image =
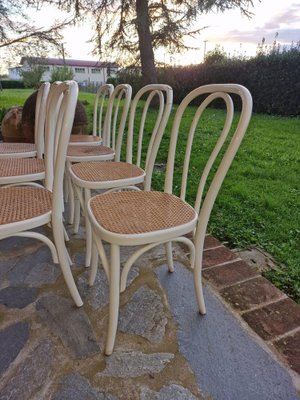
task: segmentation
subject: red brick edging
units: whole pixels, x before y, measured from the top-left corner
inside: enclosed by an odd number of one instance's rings
[[[272,283],[265,279],[255,267],[249,265],[212,236],[208,235],[205,239],[203,265],[203,277],[241,317],[251,328],[257,334],[270,345],[273,350],[276,349],[278,354],[282,359],[291,369],[300,374],[300,306],[275,287]]]

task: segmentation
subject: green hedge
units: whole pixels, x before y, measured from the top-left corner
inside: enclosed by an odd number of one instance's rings
[[[2,87],[4,89],[22,89],[24,88],[24,84],[23,81],[15,80],[1,80],[0,83],[0,87]]]
[[[300,52],[298,48],[293,48],[288,51],[280,52],[276,52],[269,54],[261,54],[248,60],[233,59],[227,58],[215,63],[205,63],[193,66],[172,68],[171,67],[158,70],[158,76],[159,82],[168,84],[174,89],[174,102],[179,103],[190,91],[199,86],[212,83],[238,83],[247,87],[250,91],[253,97],[253,108],[254,112],[267,114],[289,116],[300,116]],[[128,74],[125,81],[132,84],[135,88],[137,82],[140,83],[140,76],[136,76]]]

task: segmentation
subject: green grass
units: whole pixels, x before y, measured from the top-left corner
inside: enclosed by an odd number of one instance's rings
[[[300,165],[300,119],[270,116],[253,114],[250,125],[237,155],[226,177],[214,207],[209,224],[209,231],[220,240],[228,242],[229,247],[244,248],[248,246],[258,246],[270,253],[281,268],[264,273],[274,284],[295,300],[300,303],[300,181],[299,177]],[[190,175],[191,185],[187,196],[191,203],[196,190],[199,174],[217,136],[212,128],[221,121],[224,115],[223,111],[210,109],[205,115],[203,123],[197,130],[190,169]],[[32,91],[24,90],[3,90],[0,94],[0,107],[7,108],[12,105],[22,105]],[[190,119],[195,109],[191,107],[185,120],[179,136],[179,149],[176,161],[177,169],[175,180],[175,186],[179,187],[179,177],[181,169],[179,165],[184,156],[184,142]],[[166,162],[170,124],[161,144],[157,162],[162,163]],[[86,108],[91,127],[91,121],[94,95],[80,92],[80,99],[87,102]],[[163,180],[163,173],[155,172],[153,184],[155,188],[162,188]]]

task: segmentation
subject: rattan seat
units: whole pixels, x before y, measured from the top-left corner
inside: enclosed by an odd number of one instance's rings
[[[131,182],[133,178],[141,178],[142,181],[145,174],[144,170],[137,166],[136,165],[124,162],[116,162],[113,161],[105,163],[93,162],[89,162],[74,164],[70,167],[70,171],[73,181],[78,179],[85,182],[85,185],[89,186],[89,182],[93,186],[93,182],[99,182],[99,186],[101,182],[113,182],[109,186],[110,188],[114,181],[122,180],[122,185],[127,184],[123,181],[127,179]]]
[[[78,144],[82,145],[84,143],[89,144],[87,143],[100,144],[102,140],[99,136],[79,134],[72,134],[69,142],[72,144]]]
[[[132,235],[167,230],[176,227],[196,222],[197,214],[193,208],[185,202],[173,195],[168,193],[152,191],[136,191],[128,192],[124,191],[116,193],[106,193],[98,195],[92,198],[90,202],[90,206],[94,216],[101,227],[108,231],[118,234],[125,235]]]
[[[5,159],[0,159],[0,178],[17,176],[33,174],[44,173],[45,169],[44,160],[42,159],[28,158],[23,159],[11,158]]]
[[[0,224],[2,225],[27,220],[52,211],[52,193],[45,188],[24,186],[25,187],[10,187],[0,188]]]
[[[74,145],[70,145],[68,146],[67,157],[70,162],[70,158],[77,157],[82,157],[87,156],[91,157],[93,156],[97,157],[102,156],[111,156],[113,159],[114,153],[115,153],[113,149],[109,147],[100,145],[98,146],[90,146],[86,145],[78,146]]]
[[[23,154],[34,152],[36,153],[37,149],[37,148],[36,144],[30,143],[10,143],[4,142],[6,143],[0,143],[0,156],[2,156],[6,155],[7,157],[11,157],[12,154],[16,154],[17,157],[19,157]]]

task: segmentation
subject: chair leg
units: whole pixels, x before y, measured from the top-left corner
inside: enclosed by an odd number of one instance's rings
[[[88,213],[87,212],[87,204],[89,200],[91,197],[91,193],[90,189],[85,188],[84,191],[85,211],[85,219],[86,239],[86,252],[85,263],[85,267],[89,267],[91,263],[92,245],[92,230],[89,218],[87,218]]]
[[[120,246],[111,243],[111,255],[109,289],[109,320],[107,336],[105,350],[105,355],[111,355],[113,351],[114,345],[117,329],[119,309],[120,285]]]
[[[65,246],[64,236],[62,223],[57,222],[53,218],[52,224],[54,241],[56,246],[59,261],[62,272],[67,286],[74,301],[77,307],[82,307],[83,303],[75,283],[74,278],[71,271],[69,258],[67,254],[67,250]]]
[[[203,292],[202,279],[202,265],[203,251],[197,251],[197,247],[196,249],[196,254],[194,268],[193,272],[194,274],[194,284],[196,296],[200,314],[206,314],[206,310]]]
[[[166,254],[167,258],[168,268],[169,272],[174,272],[173,254],[172,249],[172,242],[169,242],[165,243]]]

